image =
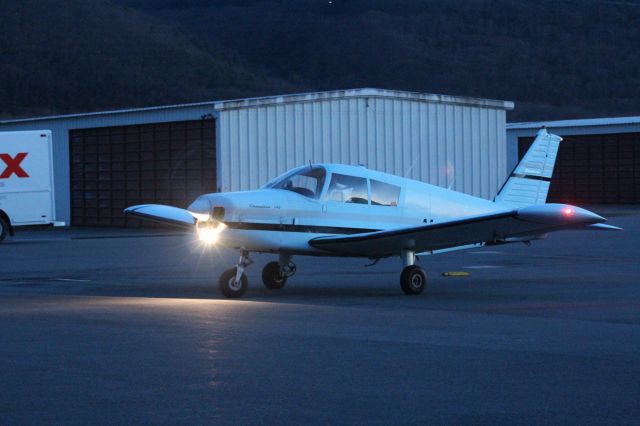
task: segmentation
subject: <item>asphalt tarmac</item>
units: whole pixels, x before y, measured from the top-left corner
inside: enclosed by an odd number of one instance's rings
[[[260,280],[261,267],[274,256],[256,255],[248,273],[250,289],[242,300],[226,300],[217,293],[217,276],[236,261],[236,252],[204,249],[189,236],[156,230],[25,230],[0,246],[0,424],[56,423],[75,424],[149,423],[220,424],[640,424],[640,214],[633,210],[608,222],[626,228],[623,232],[563,232],[531,245],[507,245],[420,258],[430,280],[425,294],[405,297],[399,287],[400,259],[387,259],[369,268],[359,259],[295,258],[299,271],[282,290],[266,290]],[[470,277],[444,277],[448,271],[467,271]]]

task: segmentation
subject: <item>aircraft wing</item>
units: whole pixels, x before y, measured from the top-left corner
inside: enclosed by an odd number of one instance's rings
[[[378,258],[399,255],[402,250],[410,250],[419,253],[478,243],[494,243],[509,242],[531,236],[533,240],[538,235],[557,230],[585,227],[606,221],[603,217],[581,208],[562,204],[541,204],[510,210],[506,210],[431,224],[343,236],[330,236],[314,238],[308,242],[313,247],[342,255]]]
[[[156,204],[146,204],[144,205],[137,205],[129,207],[124,210],[125,215],[167,224],[191,230],[193,230],[197,221],[195,217],[187,210],[171,206]]]

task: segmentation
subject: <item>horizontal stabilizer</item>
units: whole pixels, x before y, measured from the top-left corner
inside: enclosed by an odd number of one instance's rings
[[[622,228],[616,226],[600,223],[596,224],[592,224],[585,227],[583,229],[589,230],[602,231],[622,231]]]
[[[192,230],[198,220],[187,210],[171,206],[155,204],[146,204],[144,205],[138,205],[129,207],[124,210],[125,215],[152,221],[180,227]]]

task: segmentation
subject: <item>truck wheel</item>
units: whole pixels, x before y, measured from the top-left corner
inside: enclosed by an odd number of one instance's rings
[[[0,242],[1,242],[5,239],[7,234],[9,231],[9,226],[8,224],[4,218],[0,216]]]

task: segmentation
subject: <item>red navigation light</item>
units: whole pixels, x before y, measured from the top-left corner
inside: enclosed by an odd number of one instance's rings
[[[568,217],[568,216],[572,216],[574,214],[574,210],[572,208],[568,207],[566,209],[565,207],[562,211],[563,214]]]

